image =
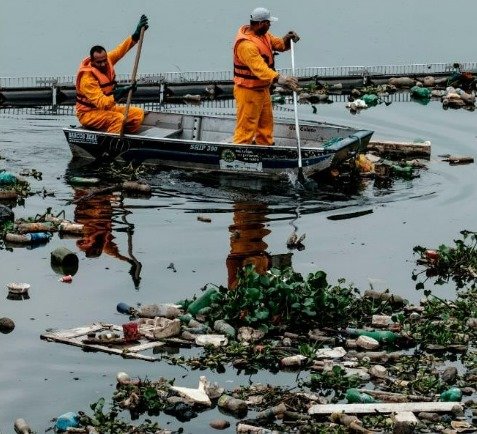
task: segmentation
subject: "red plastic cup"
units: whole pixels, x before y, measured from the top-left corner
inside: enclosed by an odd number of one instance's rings
[[[135,322],[130,322],[122,325],[124,337],[124,341],[129,342],[136,341],[140,339],[140,336],[138,328],[138,324]]]

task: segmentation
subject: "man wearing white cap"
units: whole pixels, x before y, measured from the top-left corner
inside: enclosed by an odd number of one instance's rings
[[[291,31],[281,38],[273,35],[268,32],[272,21],[277,21],[266,8],[260,7],[253,10],[250,19],[250,25],[244,25],[238,30],[235,40],[233,53],[234,57],[234,96],[237,107],[237,118],[233,141],[238,144],[243,143],[253,143],[263,145],[270,145],[274,144],[273,133],[273,114],[270,93],[270,87],[272,83],[277,83],[292,90],[298,90],[298,78],[280,74],[274,70],[274,51],[282,52],[290,49],[291,41],[297,42],[299,38],[295,32]]]

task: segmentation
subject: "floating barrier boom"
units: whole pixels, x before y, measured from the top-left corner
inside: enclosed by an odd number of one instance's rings
[[[232,71],[226,71],[202,71],[151,73],[137,74],[138,89],[134,96],[134,102],[145,103],[149,102],[162,103],[166,100],[173,103],[175,98],[182,99],[188,95],[199,95],[206,96],[211,99],[232,98],[233,80]],[[404,65],[347,66],[295,68],[295,74],[300,80],[300,84],[306,84],[306,81],[325,84],[331,84],[341,83],[344,89],[350,89],[355,86],[366,84],[371,81],[385,83],[389,78],[402,76],[423,77],[431,75],[443,77],[450,76],[459,71],[477,72],[477,62],[465,62],[460,64],[449,63],[412,64]],[[75,84],[75,76],[71,75],[61,76],[0,77],[0,107],[43,105],[73,105],[76,99]],[[130,81],[130,74],[117,74],[118,83],[125,83]],[[291,68],[279,69],[279,72],[288,75],[292,74]]]

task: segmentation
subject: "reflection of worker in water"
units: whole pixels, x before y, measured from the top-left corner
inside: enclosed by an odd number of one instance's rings
[[[141,264],[136,260],[132,254],[128,257],[121,254],[112,234],[113,226],[113,205],[117,200],[113,194],[109,193],[104,193],[95,195],[91,195],[91,191],[86,189],[75,189],[74,201],[77,205],[74,214],[76,222],[84,225],[83,237],[76,242],[79,249],[85,252],[86,257],[99,257],[103,252],[121,260],[129,262],[132,266],[130,272],[136,285],[138,284],[140,279],[139,275]],[[119,210],[119,204],[115,207]]]
[[[99,257],[103,252],[123,260],[129,259],[119,254],[119,250],[114,240],[112,233],[112,222],[113,210],[111,202],[114,198],[112,194],[104,194],[100,195],[92,196],[85,200],[80,200],[77,204],[75,211],[75,221],[84,225],[83,237],[77,241],[77,246],[86,253],[86,257]],[[90,192],[86,190],[75,189],[75,202]]]
[[[271,231],[265,227],[267,212],[267,208],[266,204],[260,203],[255,203],[239,202],[234,204],[233,224],[228,227],[231,233],[230,240],[231,249],[226,261],[228,276],[228,288],[233,289],[237,287],[237,272],[246,265],[253,264],[258,273],[263,274],[271,267],[271,256],[266,251],[268,246],[263,240]]]

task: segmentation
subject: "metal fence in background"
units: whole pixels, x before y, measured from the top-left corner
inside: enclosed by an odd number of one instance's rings
[[[300,78],[315,77],[337,78],[342,77],[350,77],[393,76],[449,74],[456,70],[454,63],[430,63],[427,64],[387,65],[364,66],[307,67],[295,69],[295,75]],[[231,81],[233,78],[231,70],[225,71],[197,71],[181,72],[147,73],[138,74],[138,83],[186,83]],[[74,87],[75,75],[67,76],[50,76],[0,77],[0,88],[50,88],[54,86],[63,86]],[[477,72],[477,62],[465,62],[459,64],[460,70]],[[118,83],[130,81],[130,74],[117,74]],[[285,68],[278,71],[286,74],[291,74],[291,69]]]

